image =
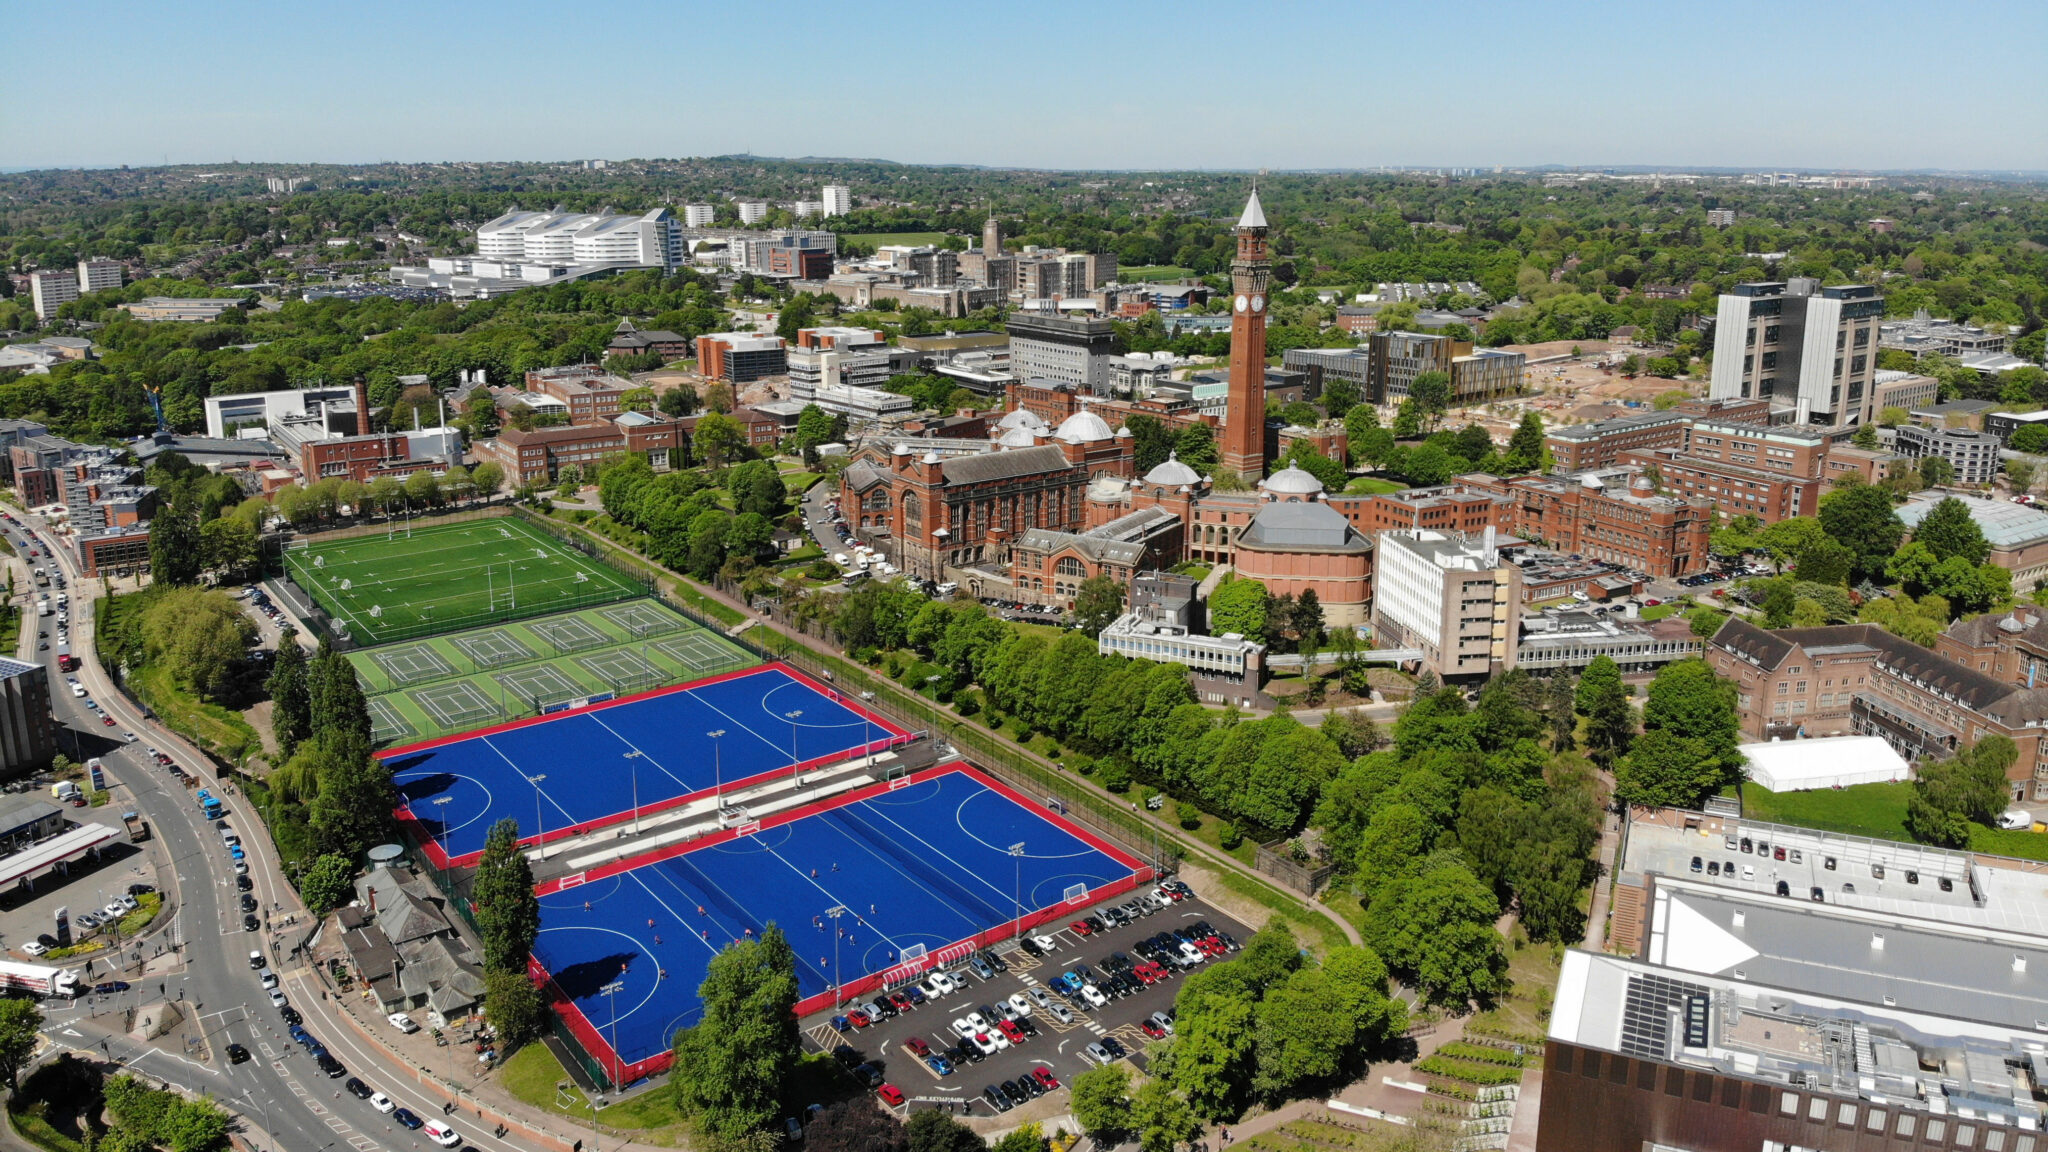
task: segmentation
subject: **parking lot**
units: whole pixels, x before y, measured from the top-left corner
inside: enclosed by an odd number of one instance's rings
[[[1094,975],[1098,993],[1107,987],[1114,955],[1120,953],[1134,965],[1145,961],[1137,947],[1143,940],[1205,923],[1240,946],[1252,930],[1191,894],[1122,925],[1084,933],[1071,926],[1047,927],[1032,937],[1050,945],[1040,957],[1007,943],[996,958],[1004,967],[983,977],[965,960],[944,970],[964,984],[960,990],[931,997],[926,1002],[867,1025],[838,1032],[829,1013],[802,1021],[807,1043],[818,1051],[835,1053],[848,1068],[870,1062],[881,1066],[871,1071],[900,1093],[905,1107],[950,1106],[953,1111],[986,1117],[1024,1107],[1022,1121],[1055,1115],[1066,1108],[1063,1086],[1106,1054],[1144,1068],[1144,1048],[1152,1041],[1143,1024],[1155,1013],[1170,1013],[1182,977],[1194,968],[1228,958],[1230,952],[1189,962],[1192,967],[1164,966],[1164,975],[1130,993],[1094,1004],[1086,992],[1061,993],[1054,983],[1084,963]],[[1030,1101],[995,1106],[983,1095],[986,1087],[1033,1076],[1041,1068],[1052,1080],[1040,1078]],[[986,1054],[954,1026],[978,1012],[988,1026],[975,1030],[997,1049]],[[1000,1024],[1020,1006],[1029,1012],[1011,1023],[1023,1037],[998,1039]],[[1103,917],[1104,909],[1126,905],[1129,898],[1078,911],[1074,918]],[[928,1053],[947,1058],[953,1070],[942,1075],[917,1049],[920,1043]]]

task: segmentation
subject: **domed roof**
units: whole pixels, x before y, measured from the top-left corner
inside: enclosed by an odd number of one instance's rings
[[[1145,475],[1144,482],[1148,484],[1178,487],[1184,485],[1193,485],[1201,482],[1200,474],[1187,465],[1178,461],[1176,453],[1170,453],[1168,460],[1161,463]]]
[[[1282,495],[1318,495],[1324,491],[1324,486],[1314,475],[1298,467],[1291,465],[1275,473],[1260,483],[1260,488],[1267,492]]]
[[[1037,433],[1031,428],[1023,426],[1013,426],[1003,432],[997,439],[997,445],[1006,448],[1030,447],[1034,445]]]
[[[1061,423],[1054,437],[1065,442],[1079,444],[1112,440],[1114,432],[1100,416],[1084,407]]]
[[[998,423],[998,427],[1006,429],[1023,428],[1033,431],[1044,431],[1047,426],[1044,420],[1028,410],[1020,408],[1005,415]]]

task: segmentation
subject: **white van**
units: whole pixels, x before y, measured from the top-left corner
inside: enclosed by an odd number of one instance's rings
[[[74,698],[83,698],[87,696],[87,690],[80,684],[74,682],[71,686],[71,692]]]
[[[2033,820],[2032,816],[2027,810],[2014,808],[2003,812],[1997,819],[1998,828],[2010,830],[2023,830],[2031,827]]]

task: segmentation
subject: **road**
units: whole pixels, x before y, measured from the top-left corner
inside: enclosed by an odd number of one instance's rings
[[[290,958],[291,943],[311,929],[310,917],[282,876],[271,841],[239,795],[224,795],[229,821],[241,833],[253,888],[267,919],[261,931],[244,931],[231,862],[214,831],[175,779],[146,759],[142,744],[159,747],[221,795],[211,762],[178,736],[149,722],[108,680],[91,649],[100,582],[81,579],[62,547],[54,550],[69,583],[72,652],[83,660],[75,675],[118,726],[106,727],[62,686],[53,648],[35,655],[50,666],[53,714],[61,727],[60,748],[103,758],[118,805],[141,811],[155,832],[160,876],[177,918],[157,942],[181,942],[184,964],[161,976],[129,977],[136,989],[117,998],[86,997],[67,1007],[46,1002],[46,1033],[54,1043],[82,1051],[98,1049],[141,1072],[187,1089],[205,1091],[269,1135],[269,1142],[250,1132],[258,1147],[323,1152],[346,1146],[356,1152],[440,1147],[340,1091],[342,1080],[327,1078],[287,1033],[248,961],[250,950],[260,950],[278,966],[282,987],[311,1030],[350,1071],[426,1120],[441,1119],[444,1098],[417,1087],[414,1070],[358,1034],[326,999],[317,974]],[[137,1043],[120,1032],[120,1007],[156,993],[156,983],[166,997],[182,997],[204,1029],[205,1052],[180,1055]],[[530,1146],[495,1137],[472,1116],[456,1125],[470,1147],[486,1152],[510,1152]],[[246,1045],[254,1059],[237,1066],[228,1064],[226,1045]],[[25,517],[40,551],[52,535]],[[9,526],[6,535],[20,549],[23,531]],[[137,733],[135,745],[118,741],[121,730]]]

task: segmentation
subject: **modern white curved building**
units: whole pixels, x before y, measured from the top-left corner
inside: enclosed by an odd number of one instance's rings
[[[515,209],[481,226],[477,231],[478,257],[554,265],[621,264],[654,267],[673,267],[683,262],[684,246],[681,225],[666,207],[638,215],[569,213],[558,208],[544,213]]]

